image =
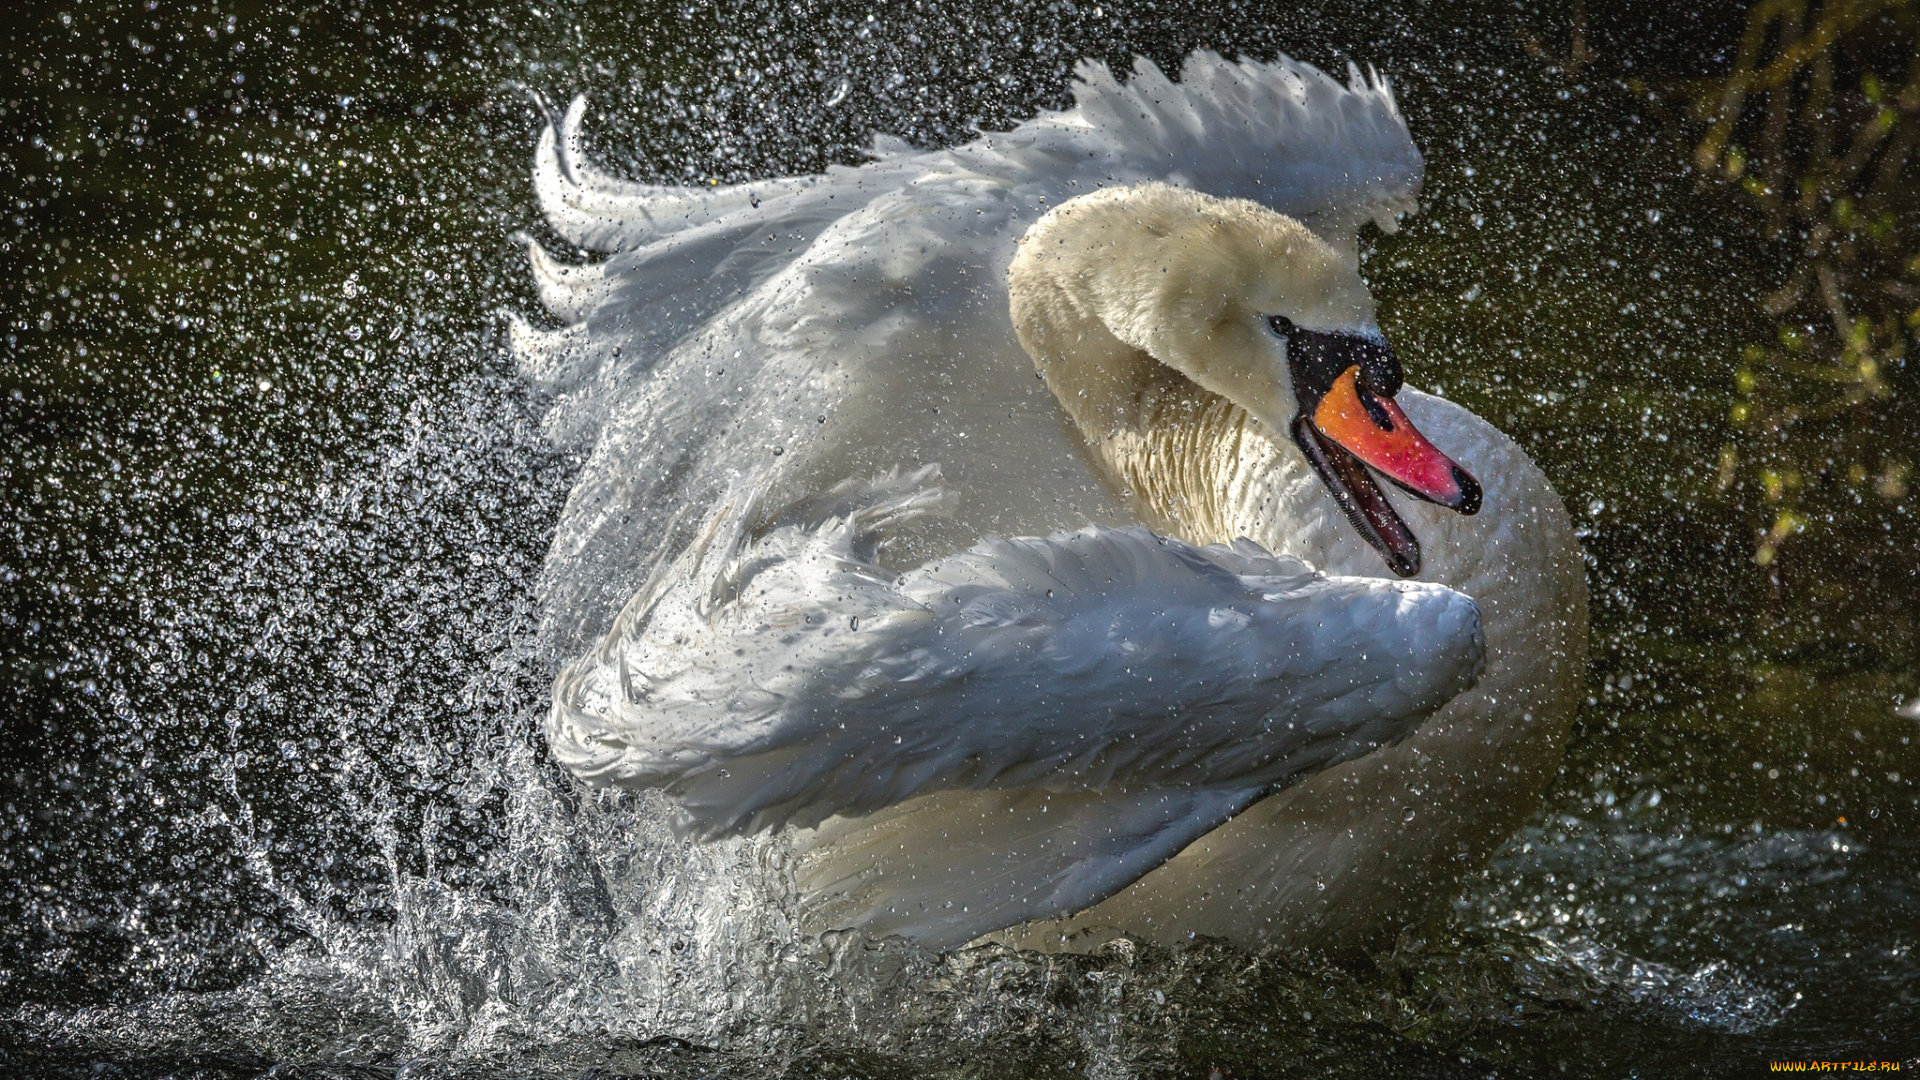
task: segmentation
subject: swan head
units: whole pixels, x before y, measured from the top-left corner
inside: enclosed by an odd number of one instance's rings
[[[1402,384],[1401,366],[1377,325],[1372,298],[1357,271],[1337,250],[1298,221],[1248,200],[1219,198],[1158,183],[1101,190],[1069,201],[1045,214],[1025,233],[1008,272],[1012,313],[1019,338],[1070,415],[1094,440],[1153,421],[1142,413],[1159,365],[1228,400],[1298,447],[1354,527],[1400,576],[1415,576],[1421,567],[1418,541],[1381,491],[1376,474],[1417,497],[1469,515],[1478,512],[1483,492],[1472,475],[1429,442],[1393,401]]]

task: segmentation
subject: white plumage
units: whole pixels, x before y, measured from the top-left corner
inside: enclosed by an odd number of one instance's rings
[[[1273,557],[1251,543],[1201,548],[1136,527],[987,541],[899,576],[873,563],[875,539],[898,519],[937,507],[943,493],[923,474],[873,486],[842,516],[781,526],[754,543],[740,529],[696,542],[629,608],[592,658],[571,668],[555,692],[554,753],[588,782],[663,788],[680,806],[680,830],[704,838],[869,813],[927,792],[952,788],[1036,788],[1059,792],[1138,786],[1227,789],[1242,797],[1404,737],[1418,721],[1471,684],[1482,655],[1476,608],[1463,595],[1435,585],[1317,575],[1296,559]]]
[[[1512,825],[1558,754],[1584,631],[1584,593],[1563,510],[1522,452],[1471,414],[1409,390],[1400,400],[1416,423],[1490,482],[1487,509],[1471,520],[1395,499],[1430,551],[1425,583],[1390,581],[1286,442],[1250,420],[1162,465],[1219,496],[1205,515],[1156,504],[1102,466],[1013,335],[1005,275],[1019,237],[1052,206],[1102,187],[1156,181],[1253,201],[1301,219],[1352,267],[1358,226],[1413,209],[1421,163],[1385,83],[1354,74],[1345,87],[1303,63],[1234,63],[1199,52],[1174,84],[1143,60],[1124,86],[1097,64],[1081,65],[1075,107],[943,152],[888,151],[866,166],[727,188],[654,187],[605,178],[577,153],[582,102],[541,139],[534,177],[543,208],[561,236],[610,256],[594,266],[564,267],[533,246],[535,280],[562,329],[513,328],[523,368],[555,394],[549,432],[589,451],[552,545],[542,584],[551,646],[578,659],[558,680],[549,732],[557,757],[588,781],[663,788],[695,837],[793,826],[810,921],[948,945],[1113,898],[1086,917],[1139,932],[1343,939],[1377,934]],[[1462,800],[1483,764],[1482,801],[1410,820],[1411,793],[1449,784]],[[1228,859],[1209,845],[1231,829],[1253,830]],[[1364,791],[1313,796],[1364,775]]]

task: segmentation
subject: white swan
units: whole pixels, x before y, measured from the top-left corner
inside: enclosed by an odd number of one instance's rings
[[[1233,63],[1198,52],[1174,84],[1143,60],[1127,85],[1083,63],[1074,107],[939,153],[880,147],[871,165],[711,190],[634,185],[597,174],[577,148],[582,102],[541,138],[534,178],[544,211],[563,238],[612,257],[566,267],[529,245],[543,300],[564,329],[513,328],[522,366],[556,394],[548,429],[589,451],[542,575],[552,646],[578,659],[558,679],[548,732],[557,758],[591,782],[660,788],[675,802],[682,832],[708,837],[789,826],[810,925],[900,934],[942,948],[989,934],[1046,947],[1085,927],[1340,947],[1378,939],[1481,861],[1535,802],[1557,763],[1584,664],[1585,592],[1581,559],[1559,499],[1519,447],[1463,408],[1401,387],[1357,267],[1357,228],[1413,209],[1421,163],[1386,84],[1353,74],[1345,87],[1300,62]],[[1362,460],[1421,500],[1382,493]]]

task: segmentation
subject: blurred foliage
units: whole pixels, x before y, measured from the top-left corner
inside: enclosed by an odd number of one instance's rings
[[[1762,298],[1774,337],[1744,347],[1734,377],[1738,398],[1729,411],[1733,437],[1720,453],[1720,489],[1758,486],[1773,515],[1755,545],[1754,562],[1769,566],[1789,538],[1809,527],[1889,513],[1909,494],[1920,382],[1906,356],[1920,328],[1920,178],[1913,163],[1920,130],[1920,7],[1902,0],[1763,0],[1752,7],[1730,71],[1692,89],[1707,130],[1694,151],[1694,165],[1726,191],[1767,238],[1782,245],[1779,287]]]

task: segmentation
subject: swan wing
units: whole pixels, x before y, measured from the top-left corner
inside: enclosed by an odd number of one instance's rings
[[[593,252],[633,251],[689,228],[708,223],[771,199],[816,185],[818,177],[777,178],[730,186],[652,185],[617,179],[596,166],[583,151],[583,123],[587,103],[584,96],[575,96],[563,118],[551,116],[537,144],[533,174],[535,194],[549,223],[569,243]]]
[[[800,257],[831,222],[860,210],[875,198],[959,170],[1014,187],[1036,208],[1098,186],[1160,179],[1225,197],[1249,198],[1305,220],[1338,246],[1352,251],[1359,226],[1369,220],[1392,232],[1398,215],[1415,210],[1423,165],[1386,79],[1351,66],[1346,84],[1285,55],[1272,62],[1230,61],[1203,49],[1189,56],[1176,83],[1143,57],[1125,82],[1100,62],[1084,61],[1077,67],[1072,109],[1042,114],[1008,132],[988,133],[954,150],[915,152],[898,141],[876,138],[875,160],[859,167],[834,166],[824,174],[712,186],[642,184],[610,177],[582,152],[585,99],[578,98],[542,132],[536,152],[533,183],[544,215],[563,239],[587,251],[631,255],[591,266],[567,267],[532,245],[534,273],[545,307],[571,325],[604,308],[621,324],[646,307],[649,335],[621,350],[628,366],[645,362],[784,264]]]
[[[738,526],[712,527],[617,623],[604,644],[560,677],[548,731],[556,757],[587,781],[664,790],[676,803],[678,832],[708,838],[874,812],[933,790],[1022,787],[1075,793],[1146,786],[1188,790],[1266,790],[1400,739],[1476,679],[1483,652],[1477,610],[1467,597],[1437,585],[1319,574],[1253,546],[1200,548],[1135,527],[986,541],[898,576],[873,564],[873,545],[902,519],[938,511],[950,495],[923,475],[882,480],[866,506],[813,527],[787,524],[750,543]],[[1233,800],[1208,795],[1161,826],[1217,812]],[[754,516],[747,499],[722,511],[737,522]]]
[[[734,235],[729,221],[686,229],[670,240],[604,263],[626,269],[608,300],[574,326],[549,331],[515,323],[515,348],[524,366],[543,375],[556,397],[545,422],[551,434],[587,451],[548,555],[541,586],[547,617],[543,628],[557,652],[576,653],[597,638],[655,563],[676,557],[709,509],[746,477],[765,474],[772,494],[762,503],[770,512],[817,494],[848,477],[941,462],[971,510],[948,523],[945,551],[964,546],[988,531],[1037,531],[1094,519],[1111,497],[1086,471],[1008,323],[1003,268],[1014,246],[1008,221],[1023,205],[1006,183],[951,170],[876,197],[825,224],[791,208],[816,233],[800,254],[762,252],[759,239]],[[699,275],[680,275],[677,266],[701,265]]]
[[[1300,219],[1349,256],[1355,254],[1359,227],[1370,221],[1391,233],[1400,215],[1415,212],[1424,166],[1386,78],[1350,63],[1345,84],[1310,65],[1282,55],[1272,62],[1232,61],[1201,49],[1186,58],[1177,83],[1144,57],[1136,60],[1130,78],[1123,81],[1101,62],[1083,60],[1076,69],[1073,109],[1043,114],[1010,132],[986,136],[953,152],[973,167],[998,174],[1033,175],[1055,170],[1071,192],[1085,191],[1089,185],[1162,181],[1223,197],[1246,198]]]

